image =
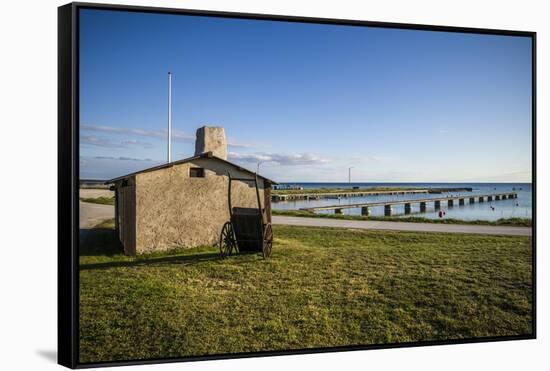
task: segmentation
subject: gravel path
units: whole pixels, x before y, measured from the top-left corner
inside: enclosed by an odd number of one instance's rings
[[[89,229],[106,219],[113,218],[114,216],[114,207],[110,205],[106,205],[83,202],[79,202],[80,215],[80,219],[79,223],[80,229]]]
[[[373,221],[362,221],[331,219],[301,217],[272,216],[272,223],[275,224],[301,226],[330,227],[360,229],[385,230],[422,232],[466,233],[471,234],[505,235],[526,236],[532,236],[532,228],[528,227],[504,226],[473,225],[461,224],[445,224],[427,223],[405,222]]]

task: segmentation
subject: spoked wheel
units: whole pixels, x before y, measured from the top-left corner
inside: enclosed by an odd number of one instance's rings
[[[273,237],[272,228],[270,223],[269,223],[264,226],[263,240],[263,247],[262,251],[264,259],[271,257],[272,249]]]
[[[234,231],[231,222],[226,222],[223,227],[220,236],[220,240],[219,244],[220,248],[220,254],[222,258],[229,256],[233,253],[237,253],[237,246]]]

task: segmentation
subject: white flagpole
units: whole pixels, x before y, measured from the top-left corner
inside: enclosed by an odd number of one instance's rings
[[[168,131],[167,135],[168,147],[167,160],[169,164],[171,161],[171,140],[172,118],[172,87],[171,89],[172,81],[172,76],[171,72],[168,72]]]

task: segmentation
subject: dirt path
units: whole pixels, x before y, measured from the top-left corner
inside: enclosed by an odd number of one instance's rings
[[[85,189],[81,188],[79,191],[79,197],[84,198],[89,198],[108,197],[114,197],[114,192],[108,189]]]
[[[113,218],[114,216],[114,207],[110,205],[106,205],[90,203],[80,202],[80,219],[79,223],[80,229],[89,229],[106,219]]]

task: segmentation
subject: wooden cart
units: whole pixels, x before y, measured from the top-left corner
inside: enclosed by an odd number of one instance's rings
[[[262,209],[257,175],[252,179],[246,178],[234,178],[228,173],[229,180],[228,191],[228,201],[230,220],[225,223],[221,231],[219,244],[221,257],[225,257],[240,252],[261,252],[265,260],[271,256],[273,236],[271,224],[267,220],[265,209]],[[253,182],[255,186],[258,208],[232,207],[232,201],[231,190],[233,181]]]

